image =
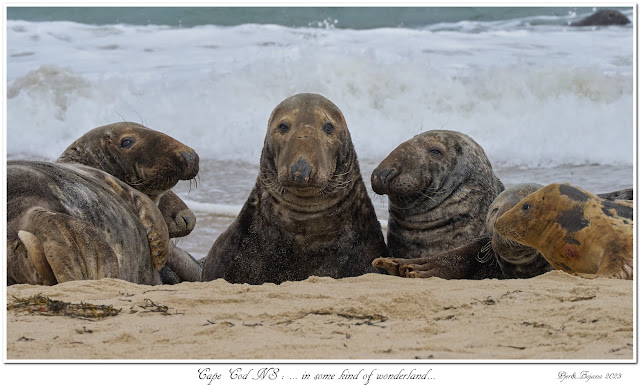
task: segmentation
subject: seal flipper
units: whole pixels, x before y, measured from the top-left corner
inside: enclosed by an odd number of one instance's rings
[[[7,285],[9,286],[23,283],[37,285],[42,285],[43,281],[32,261],[28,255],[28,251],[23,242],[15,235],[7,235]]]
[[[41,208],[34,208],[29,211],[22,220],[23,228],[18,234],[26,249],[30,259],[33,263],[36,270],[41,277],[43,284],[54,281],[53,284],[74,280],[97,279],[108,277],[113,278],[119,278],[119,269],[118,258],[105,239],[103,233],[97,231],[89,224],[68,215],[54,212]],[[50,271],[46,269],[47,265]]]
[[[502,274],[494,259],[489,259],[485,255],[492,252],[484,247],[490,242],[490,238],[484,236],[462,246],[440,254],[412,259],[394,258],[379,258],[373,261],[373,265],[379,268],[384,268],[389,274],[402,277],[424,278],[439,277],[446,279],[459,279],[468,278],[473,279],[496,278],[502,278]]]
[[[167,262],[169,251],[169,236],[168,229],[161,212],[149,197],[127,186],[132,201],[135,207],[136,212],[144,228],[147,229],[147,238],[149,243],[150,255],[155,269],[160,270]]]
[[[147,237],[149,245],[151,259],[156,270],[160,270],[165,264],[168,258],[169,244],[169,236],[167,224],[158,206],[146,195],[114,177],[107,174],[103,177],[105,182],[109,185],[114,192],[133,205],[134,212],[140,220],[141,224],[147,231]]]
[[[384,257],[380,257],[373,260],[372,265],[377,268],[386,270],[389,275],[396,276],[402,276],[399,269],[402,259],[390,258]]]
[[[32,263],[37,273],[40,277],[43,285],[54,285],[58,283],[52,270],[51,267],[46,259],[44,248],[38,237],[30,232],[20,230],[18,233],[18,237],[26,249],[27,255]]]
[[[196,216],[181,199],[173,191],[169,190],[161,196],[158,202],[158,206],[163,216],[168,228],[170,238],[183,237],[191,233],[196,224]]]
[[[181,281],[196,282],[201,280],[202,268],[202,263],[198,261],[189,253],[173,244],[170,247],[168,260],[166,266],[178,276]]]

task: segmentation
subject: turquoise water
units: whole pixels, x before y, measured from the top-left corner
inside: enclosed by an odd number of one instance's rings
[[[522,24],[541,25],[566,25],[593,12],[594,7],[7,7],[8,20],[48,21],[68,21],[96,25],[122,24],[139,25],[162,25],[188,27],[207,25],[230,26],[244,24],[274,24],[290,27],[310,27],[333,28],[366,29],[388,27],[418,28],[439,23],[454,23],[464,21],[483,21],[487,22],[520,19]],[[630,17],[631,7],[617,8]]]

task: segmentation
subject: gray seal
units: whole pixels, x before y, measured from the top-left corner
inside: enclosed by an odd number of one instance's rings
[[[534,183],[522,183],[510,187],[501,193],[490,206],[486,221],[487,231],[491,237],[491,249],[485,249],[484,259],[495,257],[505,278],[530,278],[544,273],[554,269],[553,267],[537,249],[522,244],[512,239],[506,238],[496,232],[495,226],[496,220],[531,194],[543,188],[543,185]],[[599,198],[606,201],[633,200],[633,189],[624,189],[607,193],[597,194]]]
[[[72,143],[60,156],[56,162],[61,163],[76,163],[96,168],[110,174],[145,194],[160,207],[168,225],[171,237],[181,237],[190,233],[195,226],[195,216],[178,196],[170,190],[179,180],[192,180],[199,172],[199,156],[194,150],[169,136],[133,122],[119,122],[92,129]]]
[[[167,261],[169,242],[168,230],[163,217],[156,205],[148,197],[107,173],[87,166],[30,161],[8,161],[7,169],[7,285],[22,283],[42,285],[52,285],[68,281],[107,278],[117,278],[141,284],[161,284],[158,271]]]
[[[506,279],[524,279],[534,277],[554,269],[537,249],[524,245],[512,239],[504,238],[495,231],[495,222],[503,214],[518,204],[528,195],[541,189],[543,185],[532,183],[524,183],[511,186],[500,193],[490,205],[486,219],[486,231],[488,236],[477,238],[462,246],[437,255],[416,259],[390,259],[382,258],[375,260],[374,264],[383,268],[393,275],[405,277],[431,277],[433,268],[441,261],[447,261],[459,259],[466,260],[476,259],[481,262],[497,262],[503,275],[495,277]],[[608,193],[598,194],[600,198],[611,201],[616,200],[633,200],[633,189],[625,189]]]
[[[487,250],[486,258],[495,258],[505,278],[528,278],[540,275],[553,269],[553,268],[536,249],[521,244],[512,240],[504,238],[495,232],[495,223],[498,218],[517,204],[528,195],[543,187],[542,185],[534,183],[525,183],[512,186],[506,189],[498,195],[489,208],[486,220],[487,233],[491,236],[491,248]],[[494,256],[490,256],[492,251]]]
[[[424,259],[462,246],[473,240],[486,238],[485,219],[490,204],[505,187],[494,173],[490,162],[481,146],[468,136],[460,132],[443,130],[435,130],[422,133],[399,145],[373,172],[371,177],[372,187],[376,193],[388,195],[389,215],[387,234],[388,249],[394,259],[378,259],[375,266],[393,273],[396,259],[417,264],[427,263]],[[465,255],[452,255],[437,259],[430,259],[428,275],[451,279],[456,278],[474,279],[497,276],[501,273],[497,264],[486,264]]]
[[[633,202],[629,200],[605,200],[594,194],[568,184],[550,184],[528,195],[516,205],[498,218],[495,223],[495,232],[505,239],[513,240],[521,244],[537,249],[552,266],[572,274],[586,274],[633,280]]]
[[[281,102],[271,113],[260,161],[260,169],[256,184],[236,219],[214,243],[203,264],[203,281],[222,278],[230,282],[256,284],[303,280],[313,275],[340,278],[377,272],[372,266],[373,259],[387,254],[382,231],[361,176],[355,150],[342,112],[328,98],[315,94],[297,94]]]
[[[107,274],[103,272],[85,272],[76,267],[73,274],[48,275],[47,283],[85,278],[116,277],[147,284],[157,284],[157,273],[149,274],[130,253],[144,249],[134,235],[130,241],[135,245],[124,248],[118,244],[121,240],[111,234],[129,231],[136,235],[132,224],[139,221],[145,226],[156,222],[158,210],[164,221],[169,237],[180,237],[189,233],[195,225],[195,216],[178,196],[169,190],[180,180],[190,180],[198,174],[198,156],[193,149],[166,135],[132,122],[120,122],[91,130],[70,145],[57,160],[56,164],[69,167],[43,166],[48,164],[26,164],[14,169],[14,178],[19,179],[19,170],[26,170],[24,179],[45,180],[55,194],[45,189],[38,193],[36,189],[22,192],[10,189],[12,196],[7,208],[17,220],[17,226],[27,226],[34,232],[13,228],[13,235],[8,234],[8,249],[25,246],[27,256],[38,256],[42,245],[54,245],[47,250],[47,259],[53,261],[66,253],[76,257],[68,264],[82,264],[82,261],[106,259],[114,249],[118,265]],[[163,235],[152,235],[149,240],[162,240],[163,250],[162,264],[157,267],[163,280],[173,268],[187,278],[200,277],[200,264],[172,243],[166,243]],[[121,194],[136,205],[141,205],[142,213],[131,212],[131,207],[105,204],[105,214],[99,205],[87,205],[86,200],[97,200],[96,192]],[[42,217],[58,224],[72,238],[57,239],[47,232]],[[104,257],[92,256],[89,246],[83,245],[86,240],[95,240],[99,244],[108,244]],[[115,225],[112,220],[95,220],[104,214],[105,219],[116,217],[119,212],[126,224]],[[29,202],[39,195],[44,197],[40,206],[29,207]],[[77,187],[63,181],[65,176],[77,182]],[[76,173],[91,177],[78,180]],[[110,191],[96,185],[104,184],[105,180]],[[147,201],[151,201],[155,209],[149,209]],[[25,197],[27,204],[20,203],[21,196]],[[106,197],[105,202],[112,202],[114,197]],[[79,195],[71,194],[78,191],[87,192]],[[121,184],[129,185],[123,191]],[[49,175],[44,175],[41,169],[46,170]],[[140,195],[146,196],[147,200],[140,199]],[[131,213],[138,214],[132,220]],[[25,271],[32,267],[27,264]]]
[[[91,130],[73,142],[60,156],[56,162],[61,163],[76,163],[90,166],[110,174],[150,197],[158,206],[167,224],[170,238],[186,237],[195,228],[196,216],[180,198],[170,189],[180,180],[193,180],[199,171],[199,156],[194,150],[171,137],[165,134],[133,122],[120,122],[102,126]],[[164,284],[175,284],[182,281],[193,281],[201,275],[201,265],[189,254],[171,242],[167,264],[160,271]]]

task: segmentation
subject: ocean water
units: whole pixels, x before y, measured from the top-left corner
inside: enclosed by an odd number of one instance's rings
[[[442,128],[466,133],[483,146],[499,176],[506,185],[521,182],[568,182],[599,193],[633,186],[634,112],[633,26],[572,27],[567,24],[590,14],[594,8],[515,7],[377,8],[7,8],[7,158],[54,160],[75,139],[93,127],[124,120],[139,122],[170,135],[196,149],[202,160],[197,190],[182,182],[176,190],[198,215],[198,226],[181,244],[197,257],[204,256],[217,236],[235,216],[253,186],[270,111],[283,99],[298,92],[315,92],[330,98],[345,114],[367,186],[372,169],[397,145],[422,131]],[[386,220],[386,198],[372,195],[381,222]],[[632,20],[633,8],[619,8]]]

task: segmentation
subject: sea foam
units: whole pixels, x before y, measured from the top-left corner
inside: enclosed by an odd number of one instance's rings
[[[202,158],[258,163],[270,112],[282,99],[299,92],[316,92],[329,98],[343,111],[360,159],[380,160],[399,144],[422,131],[440,128],[465,132],[482,145],[495,166],[550,167],[561,165],[600,164],[631,165],[633,156],[633,92],[632,29],[619,27],[589,30],[560,26],[486,26],[482,32],[469,32],[468,23],[428,29],[385,28],[369,30],[290,28],[275,25],[205,26],[190,28],[116,25],[95,26],[66,22],[33,22],[7,21],[8,60],[7,157],[54,159],[75,139],[93,127],[123,120],[136,121],[166,133],[195,148]]]

